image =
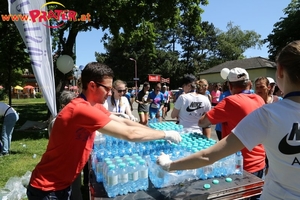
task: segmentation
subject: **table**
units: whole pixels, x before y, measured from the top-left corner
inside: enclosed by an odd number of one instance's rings
[[[180,184],[163,188],[154,188],[153,184],[149,180],[149,186],[148,190],[144,191],[139,191],[135,193],[130,193],[126,195],[120,196],[113,198],[108,198],[106,194],[105,190],[102,184],[97,183],[95,180],[95,175],[91,169],[90,186],[90,200],[136,200],[141,199],[145,200],[148,199],[159,200],[165,199],[180,200],[209,200],[213,199],[224,200],[242,199],[260,194],[261,193],[264,182],[263,180],[245,171],[244,171],[243,175],[233,175],[227,176],[232,178],[232,182],[227,182],[224,180],[228,177],[215,178],[216,179],[219,180],[219,184],[213,184],[211,181],[215,179],[202,180],[187,181]],[[211,185],[211,189],[204,189],[203,185],[207,183]]]

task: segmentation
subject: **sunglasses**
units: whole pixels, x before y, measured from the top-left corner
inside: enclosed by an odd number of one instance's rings
[[[97,87],[101,86],[102,87],[107,91],[105,92],[110,92],[111,90],[111,88],[99,83],[95,82],[95,83],[97,86]]]

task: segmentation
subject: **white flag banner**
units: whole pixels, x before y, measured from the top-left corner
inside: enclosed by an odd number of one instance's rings
[[[41,11],[45,13],[47,8],[45,5],[45,0],[8,0],[8,9],[11,16],[20,16],[18,20],[14,20],[14,24],[15,23],[26,45],[31,61],[32,68],[39,87],[42,91],[49,109],[52,115],[56,117],[57,111],[56,106],[55,85],[53,65],[51,43],[51,39],[49,27],[49,22],[45,20],[46,21],[39,22],[28,17],[30,12],[35,11]]]

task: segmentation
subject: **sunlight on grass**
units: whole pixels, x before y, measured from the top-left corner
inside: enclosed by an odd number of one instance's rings
[[[0,158],[0,188],[3,188],[10,177],[18,176],[19,177],[23,176],[27,171],[32,171],[36,165],[40,160],[42,155],[45,151],[46,147],[48,143],[48,139],[44,138],[35,140],[29,139],[25,139],[12,142],[11,153],[9,156],[5,156]],[[36,158],[32,158],[34,154],[36,154]]]

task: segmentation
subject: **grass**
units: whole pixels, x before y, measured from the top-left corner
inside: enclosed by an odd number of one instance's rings
[[[12,177],[21,177],[28,171],[32,172],[36,165],[40,160],[42,156],[46,149],[48,142],[48,132],[45,130],[31,130],[21,131],[17,130],[28,120],[33,121],[38,121],[42,122],[47,120],[47,113],[48,109],[44,99],[43,98],[39,99],[12,99],[12,106],[19,114],[19,119],[16,125],[12,138],[11,148],[11,152],[9,156],[0,157],[0,190],[4,187],[8,180]],[[90,199],[87,190],[83,190],[82,192],[84,200]],[[7,103],[7,101],[1,101]]]
[[[27,120],[36,121],[42,121],[46,119],[47,113],[47,107],[44,99],[12,99],[12,107],[19,113],[19,119],[16,124],[15,129],[12,136],[11,151],[10,156],[5,156],[0,158],[0,188],[3,188],[10,177],[16,176],[20,176],[24,175],[28,171],[32,171],[36,165],[39,161],[46,148],[48,141],[46,137],[47,133],[43,130],[21,131],[17,131]],[[34,154],[36,154],[36,158],[32,158]]]

